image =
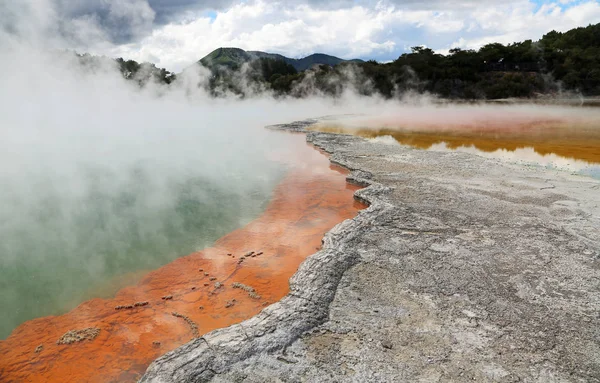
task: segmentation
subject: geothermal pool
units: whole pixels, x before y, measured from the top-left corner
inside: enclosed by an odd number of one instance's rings
[[[151,235],[137,239],[141,248],[134,261],[126,263],[123,269],[140,270],[171,260],[168,264],[153,271],[125,275],[122,280],[108,279],[94,288],[79,296],[91,298],[67,313],[57,316],[47,316],[28,321],[17,327],[6,340],[0,342],[0,381],[28,382],[67,381],[104,382],[136,382],[155,358],[209,331],[240,322],[256,314],[264,307],[282,298],[289,290],[289,280],[304,259],[318,250],[324,234],[341,221],[353,217],[364,206],[353,200],[353,193],[359,188],[346,182],[344,170],[331,166],[327,157],[305,142],[305,135],[272,132],[280,139],[281,150],[270,150],[269,158],[275,165],[265,169],[278,175],[262,186],[262,192],[241,199],[229,198],[226,189],[223,196],[215,196],[208,214],[202,212],[201,205],[184,213],[197,216],[184,234],[178,234],[172,240],[188,238],[189,247],[175,247],[176,251],[157,244]],[[235,219],[240,215],[246,218],[255,213],[255,218],[244,225]],[[238,228],[215,241],[210,239],[229,228]],[[69,281],[71,272],[58,270],[63,281]],[[176,256],[187,249],[192,253],[181,258]],[[154,263],[142,261],[151,252]],[[203,233],[210,225],[220,225],[215,230]],[[192,207],[196,205],[191,195],[187,201]],[[162,239],[171,233],[158,231]],[[199,190],[206,188],[211,186],[198,183]],[[129,285],[114,294],[114,288]],[[206,242],[207,248],[198,248]]]
[[[305,258],[319,249],[323,235],[342,220],[354,217],[363,206],[352,200],[357,187],[346,183],[344,170],[332,167],[325,155],[305,143],[305,136],[257,129],[225,131],[216,137],[213,130],[186,128],[174,132],[157,125],[155,132],[138,132],[128,141],[120,131],[98,133],[109,138],[110,145],[96,145],[96,137],[80,137],[86,145],[58,146],[73,139],[73,133],[35,145],[23,145],[20,136],[8,136],[16,142],[3,142],[7,149],[21,146],[21,152],[0,151],[0,160],[12,166],[0,168],[0,203],[0,304],[3,309],[0,326],[0,361],[0,381],[39,382],[51,381],[135,382],[155,358],[209,331],[243,321],[288,293],[288,281]],[[397,115],[352,117],[326,121],[313,128],[322,131],[346,133],[426,150],[465,151],[526,165],[555,168],[600,178],[600,122],[596,111],[508,108],[478,109],[411,108]],[[138,137],[145,137],[141,148]]]
[[[132,162],[124,162],[123,169],[101,164],[82,164],[62,175],[64,168],[42,174],[34,173],[35,169],[27,169],[31,174],[0,174],[3,187],[0,193],[0,293],[0,339],[6,338],[15,327],[25,321],[42,316],[62,314],[89,298],[108,298],[121,288],[135,283],[146,273],[180,257],[213,244],[215,240],[227,233],[246,224],[264,210],[274,187],[282,178],[288,165],[256,155],[248,163],[261,169],[261,173],[249,171],[246,164],[233,164],[218,177],[203,168],[205,159],[200,155],[180,152],[181,157],[191,162],[178,170],[169,169],[178,165],[158,155],[154,158],[138,158]]]
[[[413,119],[402,116],[383,118],[356,117],[330,122],[322,123],[312,128],[320,131],[352,134],[393,144],[399,144],[425,150],[468,152],[482,156],[534,167],[554,168],[600,179],[600,113],[600,108],[579,108],[584,118],[576,118],[578,108],[563,109],[555,116],[546,116],[543,109],[537,109],[530,115],[524,114],[511,117],[512,109],[504,107],[507,117],[502,115],[502,108],[481,111],[476,109],[464,111],[473,114],[472,118],[462,116],[458,117],[451,112],[444,115],[420,119]]]

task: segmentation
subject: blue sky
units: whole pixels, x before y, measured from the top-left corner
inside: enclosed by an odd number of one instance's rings
[[[205,12],[205,15],[209,18],[214,21],[216,18],[218,14],[217,11],[213,10],[209,10]]]

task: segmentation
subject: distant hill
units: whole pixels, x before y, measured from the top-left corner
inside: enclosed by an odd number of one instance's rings
[[[218,48],[200,60],[198,62],[209,68],[220,66],[236,69],[240,67],[243,63],[250,62],[262,58],[281,60],[293,66],[298,71],[303,71],[317,64],[322,64],[332,66],[345,62],[364,62],[361,60],[345,60],[334,56],[318,53],[299,59],[294,59],[286,57],[282,55],[269,53],[258,51],[247,51],[237,48]]]
[[[233,48],[218,48],[198,62],[212,71],[199,84],[215,97],[255,95],[267,91],[275,96],[308,97],[314,94],[340,96],[348,89],[365,96],[376,94],[385,98],[394,98],[405,93],[427,93],[450,99],[482,99],[541,98],[600,97],[600,23],[563,32],[550,31],[537,41],[527,40],[506,45],[499,43],[488,43],[477,50],[453,48],[445,56],[423,46],[415,46],[392,62],[380,63],[376,61],[346,60],[323,54],[315,54],[299,59],[293,59],[277,54]],[[153,83],[178,86],[177,75],[150,63],[140,63],[130,60],[78,55],[80,64],[92,73],[113,64],[125,78],[142,86]],[[249,71],[240,70],[245,62]],[[322,63],[311,72],[305,70]],[[353,66],[344,65],[345,62],[356,62]]]

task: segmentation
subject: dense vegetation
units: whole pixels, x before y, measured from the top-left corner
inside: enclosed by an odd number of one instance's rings
[[[109,69],[117,69],[125,79],[137,82],[139,86],[144,86],[149,83],[170,84],[176,80],[176,75],[163,68],[157,68],[153,63],[139,63],[133,60],[126,60],[119,58],[114,60],[106,57],[93,56],[89,54],[75,54],[76,59],[78,60],[82,67],[89,71],[94,72],[103,71]]]
[[[133,79],[138,81],[142,85],[151,80],[160,83],[169,84],[175,80],[176,76],[174,73],[170,72],[163,68],[157,68],[154,64],[148,63],[144,63],[140,64],[133,60],[126,61],[119,57],[116,61],[120,71],[126,79]]]
[[[204,85],[213,95],[236,94],[242,96],[257,92],[270,91],[277,95],[301,97],[316,93],[338,96],[346,89],[351,88],[362,94],[368,95],[379,94],[387,98],[397,97],[407,92],[428,92],[450,99],[495,99],[517,97],[532,97],[570,92],[588,96],[600,95],[600,23],[562,33],[554,31],[549,32],[538,41],[528,40],[507,45],[496,43],[486,45],[477,50],[451,49],[448,55],[438,54],[426,47],[413,47],[411,52],[403,54],[393,62],[387,63],[355,60],[345,61],[332,56],[317,54],[301,59],[292,59],[279,55],[233,48],[219,48],[201,60],[199,64],[209,69],[211,74],[209,81]],[[136,80],[143,86],[149,81],[169,84],[177,79],[174,74],[150,64],[119,59],[115,61],[125,78]]]
[[[346,60],[333,56],[319,53],[298,59],[289,58],[279,54],[275,54],[258,51],[247,51],[237,48],[218,48],[200,60],[199,63],[207,68],[214,69],[218,67],[226,67],[233,70],[240,69],[244,64],[259,59],[269,59],[283,61],[296,69],[296,71],[304,71],[311,68],[316,64],[320,64],[334,66],[346,62],[364,62],[361,60]]]
[[[433,50],[423,47],[413,47],[412,52],[401,55],[398,59],[390,63],[383,64],[372,61],[361,63],[343,63],[334,67],[318,66],[310,71],[294,74],[282,74],[278,77],[263,78],[275,92],[302,95],[306,88],[298,85],[309,83],[313,88],[324,93],[336,95],[341,92],[344,84],[350,84],[362,94],[378,93],[386,97],[393,97],[406,91],[429,92],[448,98],[465,99],[485,98],[492,99],[515,97],[532,97],[570,91],[588,95],[600,95],[600,23],[562,33],[553,31],[543,36],[541,40],[534,42],[530,40],[506,45],[497,43],[485,45],[478,50],[452,49],[448,55],[436,54]]]

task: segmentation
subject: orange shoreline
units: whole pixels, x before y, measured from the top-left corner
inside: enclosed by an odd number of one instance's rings
[[[367,138],[374,138],[380,136],[391,136],[400,143],[421,149],[428,149],[437,144],[445,143],[449,149],[454,149],[471,146],[483,152],[493,152],[501,150],[513,151],[530,147],[540,155],[554,154],[561,157],[584,161],[593,164],[600,163],[600,152],[598,148],[600,144],[600,132],[590,131],[572,131],[570,135],[562,135],[557,132],[541,132],[535,131],[510,132],[501,136],[495,132],[484,132],[470,131],[466,130],[460,131],[436,132],[401,132],[392,130],[364,131],[357,131],[357,135]]]
[[[279,300],[289,292],[289,280],[303,260],[319,248],[324,234],[341,221],[354,217],[365,206],[353,200],[353,194],[360,187],[346,183],[344,170],[330,165],[328,158],[304,143],[304,134],[295,138],[302,142],[298,152],[291,155],[295,165],[275,190],[272,200],[263,214],[246,226],[219,239],[213,247],[188,255],[146,275],[137,285],[121,289],[113,299],[92,299],[63,315],[40,318],[23,323],[4,341],[0,341],[0,382],[58,382],[75,381],[98,382],[135,382],[140,378],[149,364],[159,356],[188,342],[194,337],[194,325],[199,335],[246,320],[258,313],[264,306]],[[101,329],[95,339],[68,344],[57,344],[57,340],[70,330],[82,330],[87,328]],[[144,306],[115,310],[117,306],[133,305],[137,302],[149,302]],[[251,287],[255,293],[232,287],[234,283]],[[240,263],[241,256],[253,251],[255,256],[248,256]]]
[[[417,124],[408,128],[400,125],[396,126],[367,128],[356,128],[333,124],[317,126],[313,129],[325,132],[353,134],[365,138],[373,138],[383,136],[392,136],[398,143],[421,149],[428,149],[437,144],[445,143],[449,149],[454,149],[471,146],[483,152],[494,152],[498,150],[512,151],[530,147],[540,155],[554,154],[561,157],[584,161],[594,165],[600,163],[600,130],[596,124],[571,124],[558,120],[542,120],[531,122],[523,122],[513,121],[511,125],[506,125],[501,122],[489,122],[479,125],[465,125],[448,123],[444,125],[435,125]]]

